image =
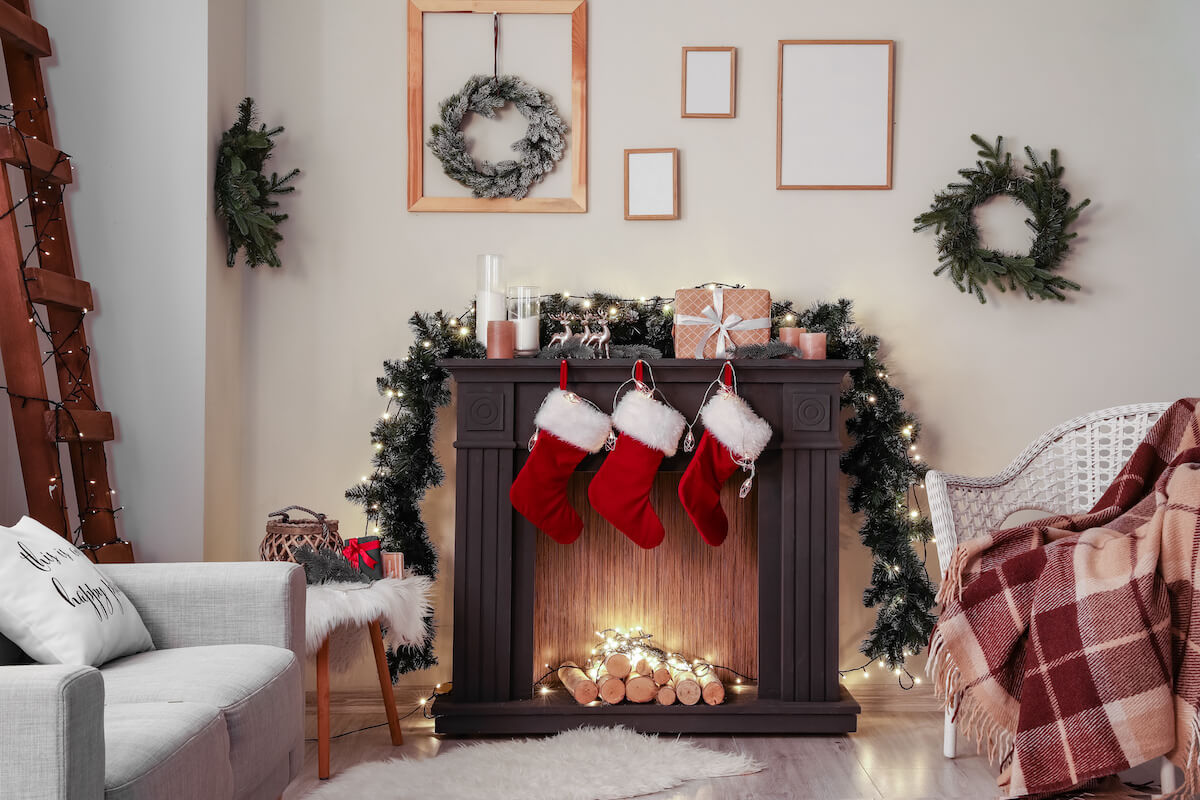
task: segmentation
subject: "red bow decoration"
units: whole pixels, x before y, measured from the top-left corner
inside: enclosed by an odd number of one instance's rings
[[[360,559],[367,568],[373,568],[380,562],[370,555],[370,551],[380,551],[380,543],[378,539],[373,539],[364,543],[358,539],[350,539],[343,549],[343,554],[356,569],[360,569]]]

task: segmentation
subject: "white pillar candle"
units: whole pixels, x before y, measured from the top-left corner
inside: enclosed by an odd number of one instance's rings
[[[487,322],[492,321],[503,321],[508,319],[506,299],[503,291],[496,290],[478,291],[476,298],[476,338],[486,346],[487,340]]]
[[[536,353],[539,348],[539,317],[530,316],[522,318],[515,319],[516,327],[516,350],[521,353]]]

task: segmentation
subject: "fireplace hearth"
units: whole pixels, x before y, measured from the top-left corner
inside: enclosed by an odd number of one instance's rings
[[[525,460],[535,412],[548,390],[558,384],[558,361],[452,359],[440,363],[451,371],[457,386],[457,447],[453,675],[453,691],[434,703],[435,731],[450,734],[548,734],[585,724],[620,724],[647,732],[841,733],[855,730],[859,706],[839,682],[837,670],[838,622],[838,394],[842,379],[857,361],[744,360],[736,362],[739,391],[775,432],[759,461],[755,492],[743,502],[756,504],[743,523],[758,528],[739,543],[745,548],[756,538],[758,550],[741,558],[755,568],[714,569],[711,555],[673,566],[696,591],[732,598],[757,598],[756,614],[745,611],[748,600],[740,601],[742,624],[756,625],[757,657],[733,656],[757,668],[757,686],[739,686],[716,706],[579,705],[563,690],[534,694],[533,682],[544,662],[570,658],[574,653],[549,654],[568,638],[547,612],[547,591],[559,581],[545,572],[550,561],[579,565],[570,554],[547,549],[577,547],[550,542],[509,505],[508,488]],[[720,361],[666,359],[653,362],[655,379],[672,404],[691,420],[720,367]],[[630,376],[631,360],[570,361],[569,388],[607,410],[618,386]],[[560,614],[588,633],[608,609],[574,607],[568,575],[561,575]],[[628,546],[630,559],[648,557],[613,530],[589,525],[582,537],[618,537],[602,548],[611,553]],[[686,604],[655,610],[657,628],[686,630]],[[590,583],[622,580],[619,555],[590,566]],[[699,537],[682,516],[665,511],[669,494],[655,490],[660,513],[684,521],[668,527],[668,537]],[[601,454],[585,458],[574,481],[586,481],[603,460]],[[691,455],[680,452],[662,464],[662,472],[682,472]],[[671,647],[692,648],[696,642],[662,642]],[[578,509],[584,492],[575,489],[571,496]],[[738,581],[756,579],[749,592]],[[727,540],[730,556],[739,544]]]

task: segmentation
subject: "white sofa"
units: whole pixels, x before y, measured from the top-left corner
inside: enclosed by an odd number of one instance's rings
[[[99,668],[32,664],[8,640],[0,640],[0,795],[27,800],[227,800],[276,800],[303,764],[303,666],[305,582],[302,568],[289,563],[104,564],[101,571],[119,585],[142,616],[157,649],[111,661]]]

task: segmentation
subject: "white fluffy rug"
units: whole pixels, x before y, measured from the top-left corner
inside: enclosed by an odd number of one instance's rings
[[[431,581],[426,577],[407,574],[404,578],[385,578],[369,583],[330,583],[308,586],[306,605],[306,649],[310,656],[314,656],[326,637],[330,637],[330,667],[336,672],[345,672],[369,651],[369,640],[363,627],[371,621],[382,620],[385,631],[385,641],[392,646],[423,643],[425,634],[424,617],[430,613],[429,596]]]
[[[452,749],[445,754],[422,760],[402,759],[362,764],[335,775],[308,798],[372,798],[376,800],[555,800],[616,800],[669,789],[688,781],[755,773],[764,767],[745,755],[715,751],[672,737],[640,734],[621,727],[605,728],[583,727],[547,738],[481,742]]]

